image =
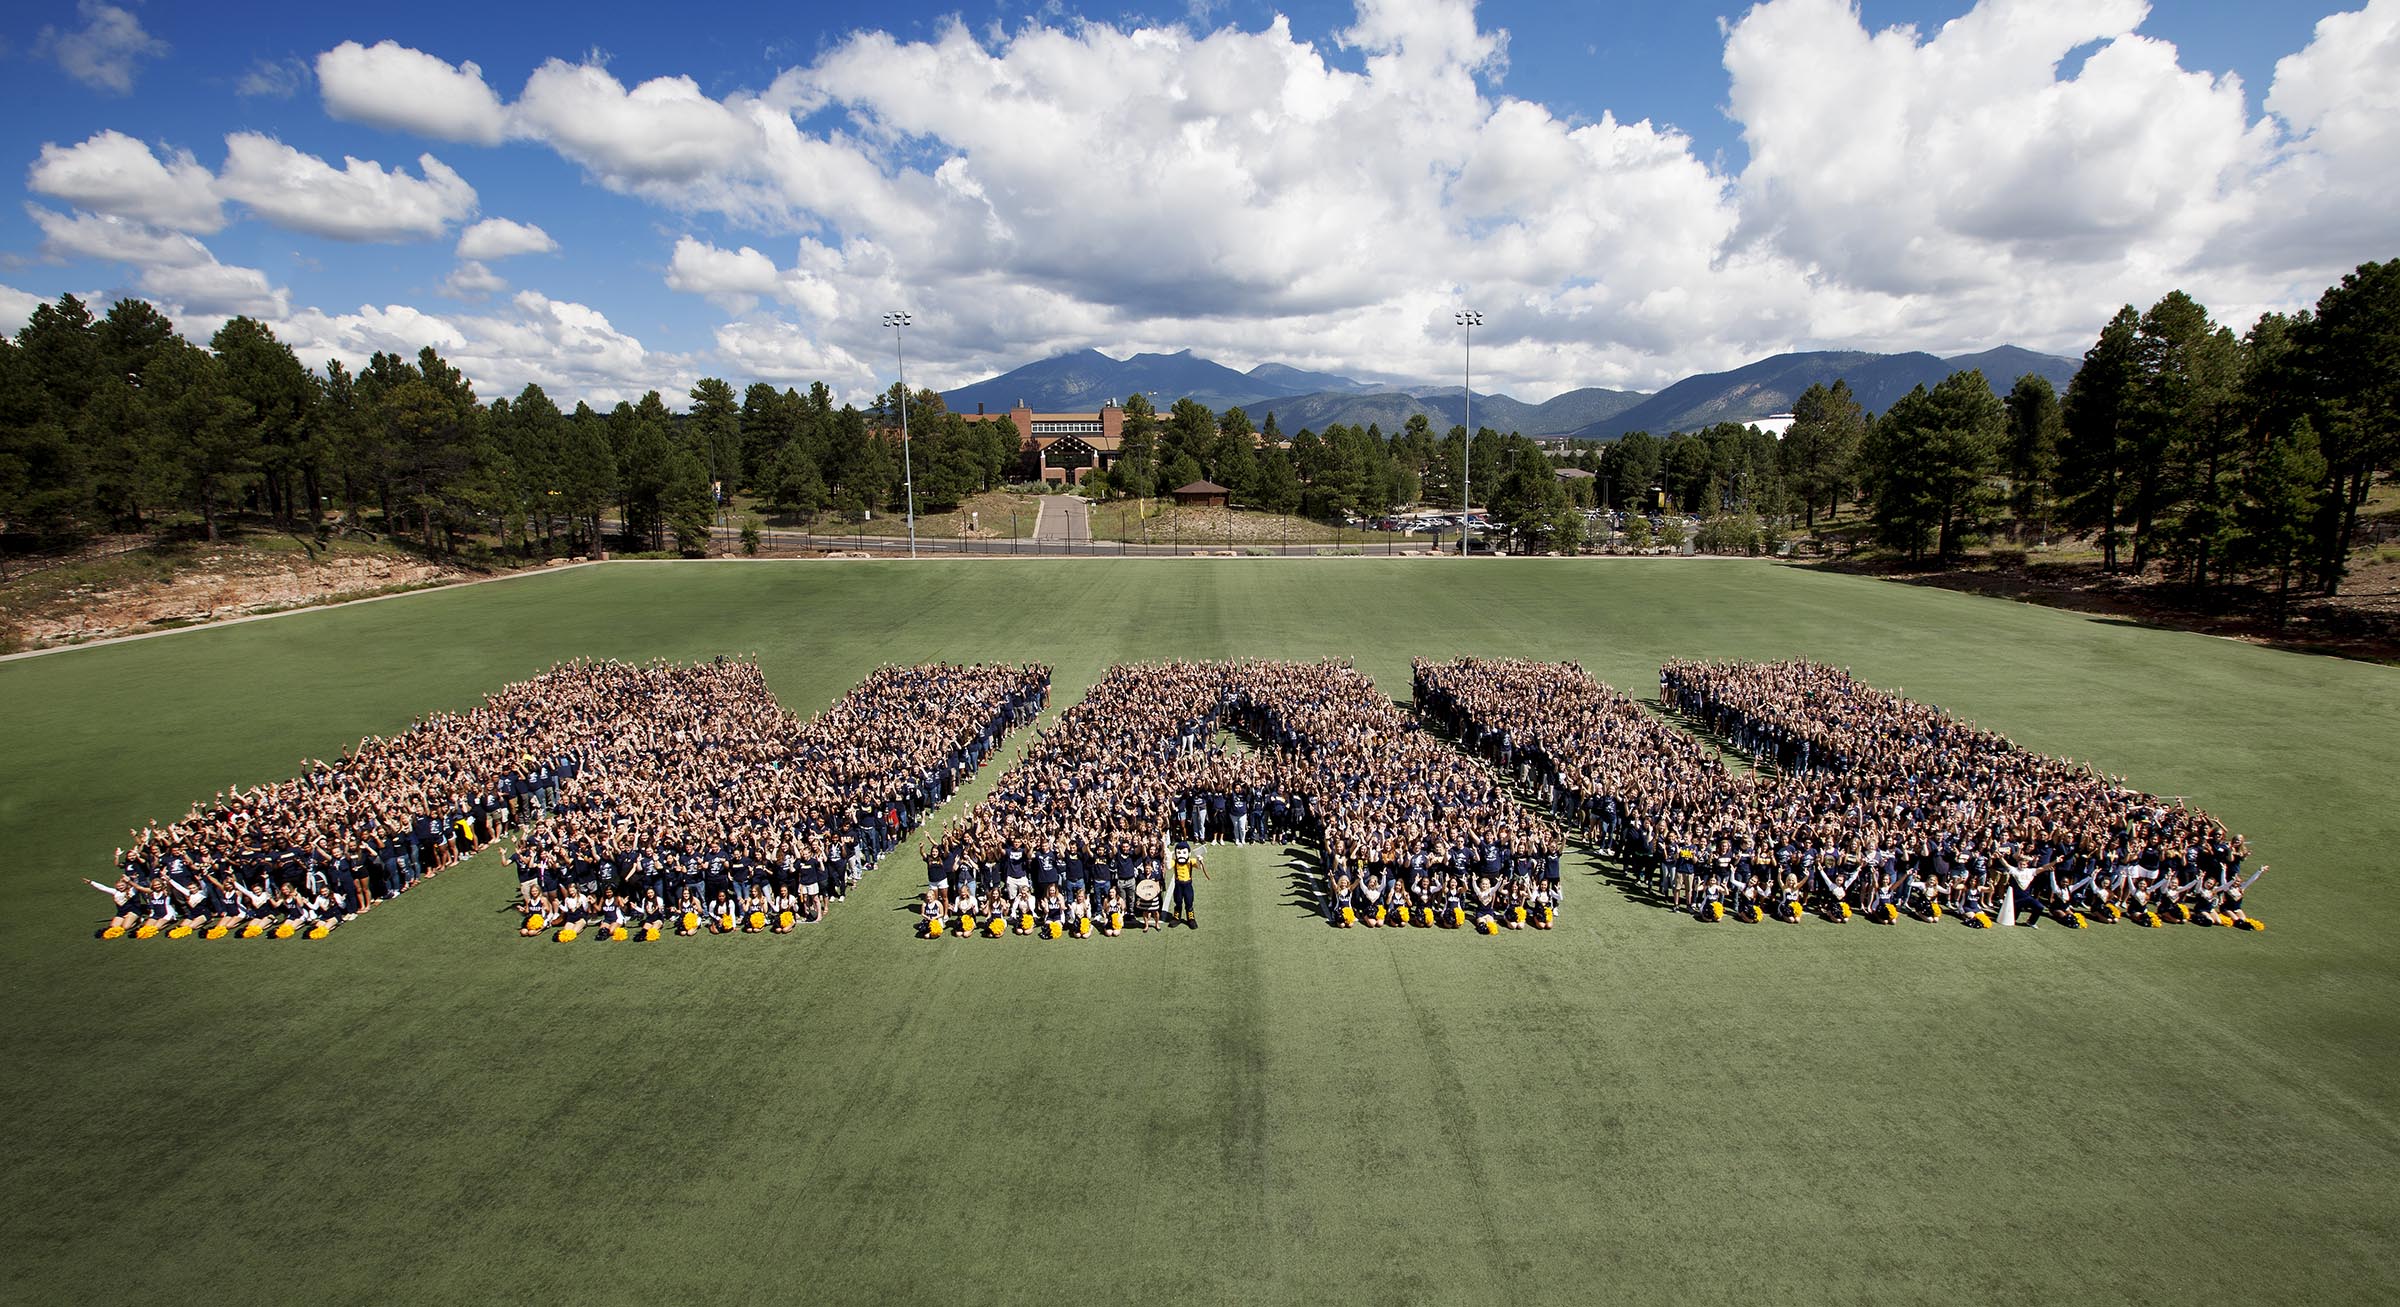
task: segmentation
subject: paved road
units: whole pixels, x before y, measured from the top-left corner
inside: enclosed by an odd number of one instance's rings
[[[1090,530],[1089,504],[1079,498],[1061,495],[1044,496],[1039,502],[1039,512],[1033,535],[1038,541],[1089,542],[1092,538]]]

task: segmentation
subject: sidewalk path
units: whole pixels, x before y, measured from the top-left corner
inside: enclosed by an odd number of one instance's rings
[[[1044,496],[1039,502],[1033,538],[1038,541],[1091,542],[1089,503],[1074,496]]]

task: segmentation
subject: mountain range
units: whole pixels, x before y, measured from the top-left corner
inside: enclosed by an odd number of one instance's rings
[[[1535,405],[1503,394],[1473,394],[1475,425],[1536,436],[1610,439],[1636,429],[1660,434],[1787,413],[1807,386],[1846,380],[1863,408],[1879,413],[1919,384],[1930,387],[1957,370],[1976,368],[2002,394],[2025,373],[2041,375],[2063,392],[2079,363],[2009,345],[1982,352],[1945,358],[1922,352],[1807,351],[1774,355],[1729,371],[1689,376],[1653,393],[1592,388],[1572,390]],[[1142,353],[1120,361],[1088,348],[1046,359],[944,393],[944,401],[956,412],[982,405],[997,413],[1021,401],[1040,411],[1089,411],[1140,392],[1162,411],[1186,396],[1218,410],[1240,405],[1260,424],[1271,411],[1286,434],[1340,423],[1396,430],[1421,412],[1440,430],[1463,421],[1466,407],[1463,387],[1372,384],[1333,374],[1266,362],[1244,372],[1195,355]]]

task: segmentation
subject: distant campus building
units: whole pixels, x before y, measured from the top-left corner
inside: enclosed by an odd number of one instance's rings
[[[1023,461],[1021,474],[1028,479],[1067,484],[1079,484],[1096,471],[1105,472],[1114,465],[1122,450],[1124,410],[1112,401],[1094,412],[1034,412],[1021,400],[1009,412],[990,414],[978,403],[976,413],[960,415],[970,422],[1009,421],[1016,429]]]

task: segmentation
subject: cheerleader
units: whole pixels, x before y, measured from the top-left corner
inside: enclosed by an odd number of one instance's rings
[[[2243,926],[2250,922],[2242,906],[2248,883],[2265,874],[2271,868],[2264,863],[2247,881],[2238,875],[2238,862],[2229,865],[2224,875],[2217,911],[2222,923],[2231,926]],[[2241,848],[2238,838],[2235,847]]]
[[[1040,920],[1045,934],[1054,937],[1067,929],[1069,911],[1068,904],[1057,883],[1053,882],[1040,903]]]
[[[1912,915],[1928,922],[1937,921],[1941,911],[1945,909],[1950,892],[1947,881],[1939,875],[1915,880],[1906,907]]]
[[[1552,928],[1560,900],[1560,892],[1557,887],[1545,883],[1536,885],[1528,896],[1527,911],[1529,923],[1534,929],[1547,931]]]
[[[1356,915],[1353,886],[1348,873],[1337,875],[1334,881],[1331,895],[1327,904],[1327,918],[1335,928],[1349,928]]]
[[[1067,929],[1074,938],[1081,939],[1088,937],[1093,931],[1093,907],[1087,890],[1079,890],[1067,907]]]
[[[667,913],[665,901],[654,883],[646,882],[632,906],[632,911],[647,930],[663,930]]]
[[[787,886],[773,891],[768,898],[776,934],[790,934],[803,919],[801,905],[795,890]]]
[[[557,911],[556,907],[537,885],[520,895],[519,909],[524,913],[524,920],[519,932],[521,937],[530,937],[541,933],[542,929],[556,919]]]
[[[1444,928],[1456,928],[1464,914],[1467,898],[1462,889],[1460,877],[1455,876],[1443,877],[1441,892],[1441,910],[1438,917],[1438,924]]]
[[[732,896],[729,888],[718,887],[711,889],[707,907],[707,927],[712,933],[721,934],[729,933],[737,929],[739,905]]]
[[[1029,887],[1012,892],[1006,907],[1012,930],[1021,935],[1030,934],[1036,914],[1036,902]]]
[[[302,924],[311,927],[324,927],[328,930],[342,920],[339,902],[335,899],[328,888],[320,886],[302,900]]]
[[[1362,923],[1370,928],[1381,927],[1382,907],[1387,891],[1388,877],[1379,869],[1372,869],[1361,880],[1358,888],[1359,904],[1359,917]]]
[[[131,932],[137,928],[143,919],[141,894],[130,876],[120,874],[113,887],[87,878],[80,878],[84,883],[112,898],[112,915],[104,931],[114,938]],[[119,859],[124,857],[119,849]]]
[[[553,901],[556,912],[551,924],[562,926],[579,926],[589,919],[594,909],[590,899],[579,885],[567,883]]]
[[[1695,896],[1690,910],[1696,919],[1705,920],[1713,919],[1722,908],[1725,895],[1725,887],[1712,877],[1701,886]]]
[[[1496,926],[1501,910],[1500,889],[1490,878],[1478,878],[1473,887],[1474,907],[1471,916],[1479,927],[1490,922]]]
[[[1785,871],[1781,877],[1777,893],[1776,914],[1779,919],[1796,925],[1803,917],[1803,882],[1798,874],[1792,871]]]
[[[943,896],[943,890],[929,886],[925,891],[920,906],[921,923],[919,930],[919,938],[937,938],[946,930],[946,919],[949,913],[948,905]]]
[[[615,887],[604,887],[594,911],[597,925],[603,930],[627,925],[631,919],[625,905],[618,899]]]
[[[1413,906],[1409,889],[1405,884],[1394,882],[1387,887],[1388,915],[1399,924],[1405,926],[1411,921],[1410,915]]]
[[[980,908],[972,880],[962,880],[958,885],[955,898],[951,906],[958,928],[956,937],[962,938],[972,933]]]
[[[1104,896],[1102,934],[1115,938],[1121,934],[1125,908],[1122,891],[1112,883]]]
[[[1747,915],[1762,918],[1767,914],[1774,896],[1774,889],[1771,876],[1768,872],[1761,870],[1754,872],[1740,883],[1739,891],[1742,907]]]

